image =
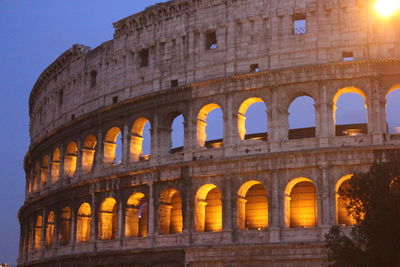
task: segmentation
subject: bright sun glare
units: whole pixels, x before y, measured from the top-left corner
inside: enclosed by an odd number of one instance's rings
[[[400,0],[378,0],[376,4],[375,3],[375,8],[379,14],[380,14],[385,17],[391,16],[391,15],[400,10]]]

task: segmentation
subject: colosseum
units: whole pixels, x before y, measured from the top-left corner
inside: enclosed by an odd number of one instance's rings
[[[344,231],[350,230],[353,221],[344,210],[345,202],[336,193],[354,173],[368,170],[372,163],[385,160],[400,147],[400,134],[390,130],[387,121],[387,96],[400,87],[400,31],[397,20],[380,18],[374,10],[372,0],[175,0],[155,5],[114,23],[114,38],[93,49],[83,45],[74,45],[57,58],[40,76],[33,88],[29,99],[31,145],[25,158],[26,184],[25,201],[19,212],[21,230],[18,266],[67,267],[136,266],[326,266],[327,260],[324,237],[331,225],[340,225]],[[352,93],[362,99],[366,122],[354,124],[341,124],[336,120],[340,98]],[[290,128],[291,105],[302,96],[309,98],[314,113],[310,127]],[[266,126],[264,132],[250,133],[247,128],[249,121],[248,110],[257,103],[265,106],[262,116],[255,118],[255,123]],[[220,110],[220,138],[210,139],[209,114]]]

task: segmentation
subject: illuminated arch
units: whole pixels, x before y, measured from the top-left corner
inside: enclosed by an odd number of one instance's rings
[[[62,245],[66,245],[70,242],[71,238],[71,231],[72,215],[71,208],[69,207],[64,207],[61,212],[60,221],[59,238],[61,246]]]
[[[99,239],[104,240],[108,240],[113,239],[116,237],[117,231],[117,203],[115,199],[113,198],[108,198],[104,199],[99,208],[98,217],[98,235]]]
[[[59,148],[55,148],[52,155],[51,170],[51,180],[53,183],[58,181],[59,177],[60,165],[60,161],[61,153]]]
[[[296,228],[300,228],[317,227],[317,202],[316,189],[314,183],[309,179],[304,177],[300,177],[294,179],[290,181],[286,187],[285,192],[285,223],[286,227]]]
[[[246,127],[246,113],[249,107],[256,103],[266,103],[260,98],[256,97],[252,97],[247,99],[240,105],[238,112],[238,131],[240,139],[243,140],[245,139],[247,130]],[[266,119],[265,124],[269,123]],[[262,123],[262,122],[263,121],[259,122]]]
[[[48,215],[46,225],[46,231],[45,244],[47,248],[52,246],[53,245],[54,235],[55,219],[55,215],[53,211],[51,211]]]
[[[265,188],[261,182],[254,180],[250,180],[243,184],[239,189],[237,193],[237,217],[238,228],[242,230],[245,229],[258,229],[256,230],[266,229],[268,226],[268,201],[266,192]]]
[[[91,134],[87,135],[83,143],[82,152],[82,168],[83,172],[88,173],[92,171],[96,150],[95,150],[97,143],[97,137]]]
[[[288,123],[289,127],[288,136],[289,139],[296,139],[311,138],[316,136],[316,121],[315,100],[313,97],[307,94],[299,94],[291,101],[288,107]]]
[[[66,148],[64,156],[64,172],[66,175],[66,176],[70,177],[74,176],[76,172],[77,162],[77,152],[78,150],[77,143],[73,141],[71,143],[70,141],[66,147]]]
[[[179,191],[173,188],[169,188],[164,190],[161,194],[160,198],[159,213],[159,219],[158,232],[161,234],[168,234],[181,233],[183,229],[182,208],[182,200]]]
[[[130,156],[132,161],[138,161],[142,159],[144,156],[144,160],[150,157],[147,155],[143,155],[144,151],[144,146],[143,148],[144,140],[144,129],[147,123],[151,126],[149,120],[146,118],[141,117],[141,118],[136,119],[132,126],[131,130],[130,151]],[[148,140],[149,143],[152,140]]]
[[[367,111],[367,98],[367,97],[364,91],[358,88],[354,87],[344,87],[346,88],[342,88],[337,91],[333,98],[333,112],[334,124],[336,128],[336,134],[337,136],[344,135],[357,135],[362,134],[367,132],[367,129],[361,129],[365,127],[366,126],[363,127],[359,125],[360,129],[352,129],[355,125],[353,124],[361,124],[359,123],[352,123],[348,126],[352,127],[351,129],[343,128],[343,125],[341,128],[337,123],[337,109],[338,111],[337,103],[340,97],[345,94],[352,93],[356,94],[362,97],[364,101],[364,106]],[[365,118],[367,122],[367,112],[366,110],[365,112]]]
[[[339,196],[339,190],[344,187],[348,186],[348,182],[354,174],[347,174],[340,178],[336,184],[335,188],[335,192],[336,214],[336,220],[338,225],[342,225],[351,226],[355,224],[355,220],[348,214],[346,208],[348,204],[348,201],[342,197]]]
[[[90,203],[85,202],[83,203],[82,203],[78,211],[77,220],[76,241],[79,242],[87,242],[90,240],[91,222],[91,215],[92,215]]]
[[[48,155],[44,155],[42,158],[40,172],[40,182],[43,188],[47,183],[48,181],[48,173],[49,159]]]
[[[220,106],[219,105],[215,103],[211,103],[206,105],[201,108],[198,114],[197,119],[197,145],[200,147],[204,147],[206,143],[207,137],[206,129],[207,125],[207,118],[208,114],[218,108],[222,110]]]
[[[127,207],[125,213],[125,236],[130,237],[146,237],[148,232],[148,214],[147,209],[148,211],[147,201],[144,194],[140,192],[136,192],[130,196],[127,202]]]
[[[399,105],[400,101],[400,84],[396,84],[391,87],[388,91],[386,95],[386,121],[388,128],[388,132],[392,134],[400,134],[400,109]]]
[[[39,168],[39,164],[40,165],[38,161],[35,161],[34,164],[32,172],[32,187],[31,185],[32,192],[35,192],[40,188],[38,187],[39,183],[39,178],[38,178],[40,166]]]
[[[38,216],[36,220],[35,227],[35,229],[34,234],[35,234],[34,241],[34,248],[35,250],[39,250],[41,247],[42,232],[43,222],[42,216]]]
[[[117,164],[116,160],[117,156],[116,151],[117,153],[117,140],[118,136],[122,134],[120,128],[116,127],[111,127],[107,132],[104,141],[103,158],[103,162],[107,165]]]
[[[222,198],[221,193],[217,186],[213,184],[206,184],[201,187],[197,192],[195,198],[195,227],[196,231],[201,232],[206,232],[210,231],[215,232],[222,231]]]

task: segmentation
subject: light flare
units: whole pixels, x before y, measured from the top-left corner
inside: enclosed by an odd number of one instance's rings
[[[376,4],[375,5],[375,9],[380,15],[384,17],[388,17],[392,15],[400,10],[400,0],[378,0]]]

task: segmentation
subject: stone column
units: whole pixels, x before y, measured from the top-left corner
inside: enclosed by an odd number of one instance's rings
[[[44,209],[42,212],[42,222],[41,233],[40,248],[42,252],[42,254],[44,254],[45,248],[45,241],[46,233],[45,228],[46,230],[46,223],[45,225],[46,221],[45,219],[46,217],[46,213]]]
[[[82,170],[82,143],[80,139],[78,139],[77,142],[77,167],[75,175],[76,177],[80,177],[81,176],[83,171]]]
[[[74,198],[73,200],[71,212],[71,238],[70,243],[72,247],[75,247],[76,239],[76,225],[77,223],[76,216],[77,218],[76,213],[77,213],[76,206]]]
[[[234,118],[236,111],[233,110],[233,106],[232,102],[233,97],[231,93],[230,93],[225,96],[225,110],[223,110],[224,129],[223,144],[226,157],[227,156],[231,155],[233,152],[233,147],[235,144],[235,140],[237,136],[237,125],[238,124],[234,125]]]
[[[117,238],[120,242],[120,246],[122,246],[122,242],[124,235],[125,230],[124,227],[124,218],[123,214],[124,214],[123,210],[124,208],[122,194],[120,194],[117,201],[118,205],[117,231]],[[120,187],[119,189],[118,189],[120,193],[122,191]]]
[[[232,183],[230,178],[230,174],[226,174],[224,178],[225,184],[225,188],[223,198],[223,207],[222,205],[223,213],[223,231],[232,231],[232,208],[231,204],[232,192],[231,193]]]
[[[153,181],[150,181],[148,187],[149,185],[149,199],[148,205],[149,209],[149,214],[148,219],[149,217],[148,224],[149,227],[148,234],[151,237],[155,236],[154,235],[154,229],[155,225],[154,224],[155,220],[154,203],[154,198],[153,185]]]
[[[90,189],[91,197],[91,207],[92,211],[91,214],[90,233],[90,242],[92,242],[93,243],[95,248],[96,248],[97,235],[97,216],[98,210],[96,206],[96,199],[95,188],[95,184],[92,184]]]
[[[64,155],[65,151],[64,146],[61,146],[60,149],[60,155],[59,172],[59,180],[63,180],[65,179],[64,164]]]
[[[283,215],[281,210],[280,212],[281,201],[279,200],[281,200],[279,196],[279,171],[275,169],[272,173],[272,179],[271,190],[268,190],[271,192],[270,197],[270,199],[268,203],[269,211],[269,225],[268,227],[270,231],[270,242],[280,242],[280,226],[284,224],[283,219]]]
[[[95,158],[95,164],[94,168],[95,172],[103,168],[104,164],[103,159],[104,155],[103,138],[102,130],[100,129],[99,128],[97,135],[97,152]]]
[[[320,166],[322,176],[322,180],[321,178],[322,183],[319,187],[321,191],[319,195],[321,196],[321,205],[320,210],[318,216],[318,218],[322,218],[317,220],[321,227],[322,226],[329,226],[330,218],[329,220],[330,214],[330,186],[331,188],[329,181],[329,170],[327,166],[322,166],[321,168]]]
[[[151,127],[151,147],[150,158],[150,162],[155,165],[158,163],[159,159],[159,144],[160,144],[158,139],[159,137],[159,133],[158,129],[159,125],[158,118],[158,114],[156,113],[154,113],[153,120]]]
[[[371,78],[370,83],[370,88],[368,96],[368,104],[367,108],[368,116],[368,133],[373,135],[373,145],[382,145],[384,142],[384,136],[387,132],[386,121],[387,123],[386,116],[386,111],[385,107],[386,105],[386,101],[385,96],[382,96],[380,92],[380,83],[378,78]]]
[[[131,134],[129,128],[128,122],[126,121],[123,127],[122,140],[122,166],[127,167],[129,163],[130,159],[129,158],[130,139],[129,141]]]

